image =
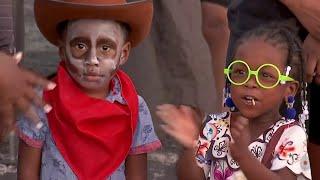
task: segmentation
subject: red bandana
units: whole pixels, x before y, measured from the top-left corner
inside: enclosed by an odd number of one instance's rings
[[[58,74],[56,78],[57,87],[52,91],[44,91],[44,99],[53,106],[53,110],[47,115],[50,129],[55,143],[58,149],[70,167],[80,180],[86,179],[101,180],[111,175],[125,159],[130,149],[137,123],[138,113],[138,100],[136,91],[133,84],[128,76],[123,71],[118,71],[116,75],[120,82],[122,90],[122,95],[126,101],[127,105],[123,105],[116,102],[112,103],[105,100],[91,98],[81,91],[76,83],[70,77],[65,68],[62,62],[58,69]]]

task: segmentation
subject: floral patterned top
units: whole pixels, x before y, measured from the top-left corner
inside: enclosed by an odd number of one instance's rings
[[[41,180],[76,180],[77,178],[57,148],[53,139],[51,135],[50,129],[48,125],[47,118],[46,114],[42,110],[38,109],[38,114],[42,121],[44,122],[44,126],[38,131],[30,121],[24,117],[20,117],[18,121],[18,125],[19,137],[25,142],[29,145],[35,148],[42,148],[41,176]],[[161,147],[161,143],[155,133],[150,112],[146,103],[143,98],[139,96],[138,99],[139,107],[139,111],[137,127],[135,133],[134,138],[129,155],[141,154],[145,153],[149,153]],[[121,87],[118,78],[113,78],[114,87],[110,92],[106,99],[111,102],[115,102],[116,101],[122,104],[126,104],[125,100],[121,95]],[[125,160],[118,168],[110,177],[106,177],[107,180],[125,180]]]
[[[208,115],[205,121],[203,130],[199,137],[198,144],[198,151],[196,157],[197,162],[200,167],[203,168],[205,175],[208,180],[223,180],[246,179],[243,173],[242,173],[238,164],[232,157],[229,150],[229,144],[232,138],[230,131],[230,112],[219,114],[214,114]],[[307,137],[304,128],[298,125],[292,125],[284,130],[274,150],[273,157],[270,170],[276,171],[286,167],[292,171],[297,177],[297,179],[311,179],[311,173],[309,160],[307,150]],[[296,120],[288,120],[282,118],[269,128],[248,146],[249,149],[256,158],[261,161],[265,153],[267,144],[269,143],[273,134],[281,127],[291,124]]]

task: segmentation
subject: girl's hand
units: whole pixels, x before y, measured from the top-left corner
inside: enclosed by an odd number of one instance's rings
[[[157,109],[156,113],[157,115],[164,124],[160,125],[160,126],[163,130],[165,132],[174,138],[182,145],[186,148],[194,148],[199,135],[199,131],[201,123],[201,119],[199,115],[200,114],[197,114],[195,110],[190,107],[182,105],[178,107],[174,105],[168,104],[163,104],[165,105],[161,105],[157,106]]]
[[[250,135],[249,126],[248,128],[249,123],[248,119],[240,115],[234,114],[232,114],[231,123],[231,128],[230,128],[232,139],[233,139],[230,144],[230,149],[232,157],[237,161],[242,157],[243,158],[249,152],[248,147],[251,137],[250,139]]]

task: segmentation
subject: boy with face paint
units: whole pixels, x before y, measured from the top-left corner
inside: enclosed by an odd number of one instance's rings
[[[131,46],[130,42],[126,41],[127,31],[124,26],[114,21],[107,20],[87,19],[82,19],[69,22],[66,28],[67,31],[63,33],[63,40],[60,47],[60,54],[63,59],[65,59],[66,67],[69,73],[72,77],[80,86],[83,90],[87,92],[90,96],[98,98],[103,98],[105,97],[109,87],[107,86],[114,75],[119,66],[124,64],[128,58]]]
[[[52,91],[43,91],[43,98],[53,106],[52,110],[46,114],[38,109],[38,113],[44,125],[39,131],[29,125],[26,117],[21,117],[19,122],[20,136],[18,178],[23,179],[113,179],[120,180],[125,179],[142,180],[147,178],[147,154],[159,148],[161,144],[154,131],[151,117],[147,106],[142,97],[138,96],[128,75],[119,69],[127,60],[130,52],[131,46],[135,46],[145,38],[149,31],[152,17],[152,2],[148,0],[128,3],[122,0],[64,0],[59,1],[49,0],[35,0],[35,15],[38,27],[43,34],[50,42],[59,47],[61,62],[57,71],[57,75],[54,79],[58,87]],[[61,12],[56,12],[57,8]]]

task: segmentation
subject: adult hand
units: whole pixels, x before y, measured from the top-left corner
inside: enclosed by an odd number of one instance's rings
[[[32,105],[43,108],[47,112],[50,110],[51,106],[45,104],[41,98],[37,94],[34,88],[39,87],[50,90],[54,88],[55,84],[37,75],[32,72],[25,69],[21,68],[17,65],[22,58],[22,54],[20,53],[12,57],[2,53],[0,53],[0,138],[2,138],[9,132],[13,129],[15,122],[15,116],[17,112],[23,113],[33,121],[38,129],[41,125],[40,120]]]
[[[182,145],[186,148],[194,148],[196,144],[196,140],[198,139],[200,126],[201,124],[201,119],[199,115],[197,114],[195,110],[190,107],[182,105],[178,107],[174,105],[168,104],[163,104],[165,105],[161,105],[157,106],[157,110],[156,113],[160,119],[164,124],[160,125],[160,126],[163,130],[165,132],[174,138]]]
[[[303,56],[304,60],[305,72],[306,78],[308,82],[312,82],[313,80],[318,84],[320,84],[320,50],[319,52],[320,46],[320,41],[314,38],[313,37],[313,36],[309,34],[305,40],[303,44]]]
[[[289,8],[297,18],[299,21],[308,31],[310,33],[317,39],[320,40],[320,17],[319,15],[320,11],[320,7],[319,0],[280,0],[280,2],[281,2]]]
[[[251,135],[250,137],[249,124],[249,120],[239,114],[237,114],[233,113],[233,116],[231,120],[231,125],[230,132],[231,130],[232,141],[230,144],[230,149],[232,157],[237,161],[242,157],[245,157],[243,156],[249,153],[248,148],[250,141]]]

